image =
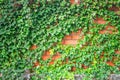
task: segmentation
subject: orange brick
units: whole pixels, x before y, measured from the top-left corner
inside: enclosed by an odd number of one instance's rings
[[[106,26],[106,30],[115,30],[115,27],[113,26]]]
[[[72,36],[77,34],[77,32],[72,32],[71,35]]]
[[[106,64],[113,67],[114,66],[116,65],[111,61],[107,61],[109,62],[106,62]]]
[[[71,5],[72,4],[76,4],[79,5],[80,4],[80,0],[70,0]]]
[[[106,29],[107,31],[118,32],[117,28],[113,26],[108,25],[107,27],[106,25]]]
[[[44,60],[44,61],[49,59],[50,57],[50,55],[42,55],[42,60]]]
[[[77,40],[81,37],[78,35],[74,35],[73,34],[72,39]]]
[[[46,55],[50,55],[50,51],[48,50],[47,52],[46,50],[44,54]]]
[[[87,66],[83,64],[82,63],[82,68],[85,69],[89,68],[87,67],[89,66]]]
[[[105,34],[106,32],[106,30],[101,30],[100,29],[99,34]]]
[[[49,62],[49,65],[53,65],[54,63],[53,59],[52,61]]]
[[[98,34],[113,34],[115,32],[111,30],[102,30],[98,32],[100,33]]]
[[[64,38],[61,43],[62,44],[64,45],[65,43]]]
[[[63,38],[66,39],[71,39],[71,35],[67,35]]]
[[[40,65],[41,64],[37,61],[33,63],[35,65],[32,67],[36,67]]]
[[[57,52],[54,56],[53,54],[52,60],[56,60],[60,58],[61,56],[59,52]]]
[[[71,67],[71,71],[76,71],[76,67],[72,66],[74,67]]]
[[[102,18],[96,18],[94,21],[94,23],[101,24],[106,24],[106,21]]]
[[[31,50],[35,50],[37,47],[34,43],[29,49]]]
[[[76,45],[78,41],[79,40],[65,40],[65,45]]]
[[[76,2],[74,0],[70,0],[70,3],[73,4]]]
[[[50,51],[45,51],[43,55],[42,56],[42,60],[44,60],[44,61],[50,58]]]
[[[120,50],[115,50],[116,55],[117,54],[120,54]]]
[[[107,31],[108,34],[113,34],[113,31]]]

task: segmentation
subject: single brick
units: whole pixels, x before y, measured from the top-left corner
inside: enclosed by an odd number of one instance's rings
[[[106,21],[102,18],[96,18],[94,21],[94,23],[101,24],[106,24]]]
[[[113,26],[106,26],[106,30],[110,32],[109,33],[113,32],[111,33],[115,32],[114,33],[119,31],[117,29],[117,28]]]
[[[113,34],[113,31],[107,31],[108,34]]]
[[[59,52],[56,53],[56,54],[52,56],[52,60],[56,60],[60,58],[61,56]]]
[[[71,39],[71,35],[67,35],[63,38],[66,40],[67,39]]]
[[[106,28],[102,30],[99,31],[99,34],[112,34],[116,32],[118,32],[117,28],[116,28],[113,26],[108,25],[107,27],[106,25]]]
[[[103,30],[99,31],[99,34],[111,34],[115,33],[111,30]]]
[[[89,66],[87,66],[83,64],[82,63],[82,68],[85,69],[89,68],[87,67]]]
[[[50,51],[48,50],[49,51],[45,51],[44,54],[46,55],[50,55]]]
[[[117,54],[120,54],[120,50],[115,50],[116,55]]]
[[[40,65],[41,64],[37,61],[33,63],[35,65],[32,67],[36,67]]]
[[[72,4],[75,4],[75,1],[74,0],[70,0],[71,5]]]
[[[78,40],[80,37],[80,35],[76,35],[78,34],[72,36],[73,41],[74,40]]]
[[[101,30],[100,29],[99,34],[106,34],[108,32],[105,30]]]
[[[111,61],[107,61],[106,64],[113,67],[114,66],[116,65]]]
[[[71,5],[72,4],[76,4],[79,5],[80,4],[80,0],[70,0]]]
[[[49,65],[53,65],[54,64],[54,60],[53,60],[49,62]]]
[[[106,26],[106,30],[115,30],[117,29],[113,26]]]
[[[34,43],[29,49],[31,50],[35,50],[37,47]]]
[[[50,55],[42,55],[42,60],[44,60],[44,61],[49,59],[50,57]]]
[[[65,45],[76,45],[78,41],[79,40],[65,40]]]
[[[72,66],[74,67],[71,67],[71,71],[76,71],[76,67]]]
[[[47,52],[46,50],[42,56],[42,60],[44,60],[44,61],[50,58],[50,51],[48,50]]]

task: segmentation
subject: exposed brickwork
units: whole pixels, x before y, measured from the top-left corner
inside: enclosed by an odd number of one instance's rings
[[[115,64],[111,61],[107,61],[106,64],[110,66],[115,66]]]
[[[66,35],[65,38],[66,39],[70,39],[73,38],[69,35]]]
[[[52,59],[49,63],[49,65],[53,65],[55,61],[59,59],[60,57],[61,59],[61,54],[58,52],[52,56]]]
[[[117,28],[113,26],[109,25],[105,27],[105,29],[99,31],[99,34],[113,34],[118,32]],[[106,22],[103,18],[96,18],[94,21],[94,23],[99,24],[106,24],[107,20]]]
[[[94,23],[101,24],[106,24],[106,21],[102,18],[96,18],[94,21]]]
[[[47,52],[46,50],[42,56],[42,60],[44,60],[44,61],[49,59],[50,57],[50,51],[48,50]]]
[[[76,67],[74,65],[72,68],[71,66],[71,71],[76,71]]]
[[[33,44],[32,47],[31,45],[29,49],[31,50],[35,50],[37,47],[37,45]]]
[[[45,61],[49,59],[51,58],[49,57],[52,57],[50,62],[47,64],[52,65],[53,65],[55,61],[59,59],[60,57],[61,59],[61,54],[58,52],[53,55],[51,55],[49,49],[47,52],[46,50],[42,56],[42,60]]]
[[[61,56],[59,52],[56,53],[56,54],[52,56],[52,60],[56,60],[60,58]]]
[[[80,0],[70,0],[70,3],[73,4],[80,4]]]
[[[76,46],[77,43],[78,45],[78,41],[82,39],[84,39],[84,35],[82,31],[82,29],[80,29],[76,32],[72,32],[71,34],[67,35],[65,35],[61,42],[62,45],[67,45]],[[48,50],[44,52],[41,58],[42,58],[43,61],[45,61],[49,59],[51,59],[49,63],[47,64],[49,65],[53,65],[57,59],[58,60],[60,57],[61,59],[61,54],[58,52],[57,52],[53,55],[51,55],[50,50]],[[109,25],[107,26],[102,30],[99,31],[99,34],[112,34],[118,32],[118,30],[113,26]],[[106,21],[102,18],[96,18],[94,21],[94,23],[99,24],[106,24]],[[116,60],[115,56],[111,61],[107,61],[106,64],[110,66],[115,66],[115,65],[112,61],[114,61]],[[75,62],[73,63],[69,63],[69,58],[65,58],[65,60],[61,62],[63,63],[60,65],[69,64],[75,64]],[[85,44],[81,45],[81,48],[80,49],[86,48],[84,47],[86,46],[90,46],[93,44],[90,42],[88,43],[87,41]],[[38,47],[36,45],[32,45],[30,48],[30,50],[34,50]],[[80,66],[84,69],[86,69],[90,67],[83,64]],[[40,65],[40,64],[37,60],[34,64],[34,67],[36,67]],[[71,71],[76,71],[76,67],[72,66],[74,67],[71,67]],[[120,54],[120,50],[115,50],[116,55],[117,54]],[[102,53],[101,54],[100,58],[103,58],[104,56],[104,52]],[[89,34],[93,34],[90,32],[86,33]],[[56,44],[57,43],[53,44],[56,45]]]
[[[32,67],[37,67],[41,64],[37,61],[33,63],[35,65]]]
[[[73,36],[72,37],[73,41],[74,39],[77,40],[81,37],[79,35],[75,35]]]
[[[85,69],[89,68],[87,67],[89,66],[87,66],[83,64],[82,63],[82,68]]]
[[[75,46],[78,42],[79,39],[83,39],[84,37],[83,32],[82,34],[82,29],[80,29],[76,32],[72,32],[71,34],[65,36],[62,41],[61,43],[64,45],[70,45]]]
[[[67,45],[76,45],[78,41],[79,40],[75,40],[69,39],[71,40],[64,40],[64,44]]]
[[[105,27],[105,29],[99,31],[99,34],[113,34],[118,32],[118,30],[113,26],[108,25],[108,26]]]
[[[116,55],[117,54],[120,54],[120,50],[115,50]]]
[[[54,64],[54,60],[53,60],[49,62],[49,65],[53,65]]]

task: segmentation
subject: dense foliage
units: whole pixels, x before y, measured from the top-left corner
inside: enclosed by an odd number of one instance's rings
[[[120,1],[118,0],[98,0],[100,1],[94,0],[87,0],[81,1],[80,5],[72,4],[71,4],[69,0],[13,0],[1,0],[0,3],[0,72],[2,75],[1,79],[10,80],[21,80],[25,71],[30,69],[33,74],[31,77],[32,80],[58,80],[61,78],[66,78],[71,79],[73,80],[74,74],[84,74],[87,79],[86,80],[95,78],[97,80],[105,80],[112,73],[119,74],[120,72],[118,68],[119,66],[120,68],[120,56],[119,54],[115,54],[114,50],[120,50],[120,18],[117,14],[112,11],[109,11],[108,8],[115,5],[120,7]],[[85,37],[84,39],[79,41],[78,45],[75,46],[77,47],[69,46],[65,46],[61,44],[61,40],[66,34],[70,34],[71,32],[76,31],[81,28],[83,30]],[[58,61],[57,59],[56,64],[50,66],[48,63],[51,60],[43,61],[41,57],[45,50],[47,50],[50,49],[52,54],[50,55],[52,55],[57,52],[59,52],[62,56]],[[103,29],[105,26],[109,24],[109,23],[117,28],[118,32],[115,34],[104,34],[102,35],[98,33],[98,31]],[[93,20],[97,17],[101,17],[108,21],[106,24],[95,24]],[[111,61],[113,58],[113,56],[117,58],[114,61],[115,66],[110,66],[106,64],[106,61]],[[91,43],[91,46],[85,46],[85,48],[84,49],[80,49],[81,45],[85,43],[87,42]],[[68,64],[61,65],[62,61],[64,61],[66,57],[70,59]],[[32,63],[36,62],[37,61],[41,64],[37,67],[32,67],[35,65]],[[37,45],[36,49],[31,51],[30,47],[33,45]],[[83,64],[90,67],[86,69],[84,69],[80,66]],[[103,51],[105,53],[104,58],[100,59],[100,57]],[[75,66],[76,70],[75,71],[71,71],[71,67]],[[87,34],[90,30],[93,34]],[[53,44],[56,43],[56,45]],[[75,62],[76,64],[73,63]]]

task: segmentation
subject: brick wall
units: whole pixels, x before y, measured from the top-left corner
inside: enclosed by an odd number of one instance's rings
[[[61,42],[62,45],[67,46],[69,45],[75,47],[79,40],[84,39],[84,35],[82,31],[82,29],[78,29],[78,31],[76,32],[72,32],[68,35],[65,35]],[[49,61],[48,65],[53,65],[57,59],[58,61],[59,57],[60,59],[62,55],[58,52],[57,52],[53,55],[51,55],[50,49],[45,51],[44,50],[44,54],[43,52],[41,59],[42,58],[43,61],[45,61],[51,58],[50,63]],[[110,25],[110,24],[108,25],[104,28],[104,29],[99,31],[99,34],[116,34],[118,31],[116,27]],[[107,20],[106,22],[103,18],[96,18],[94,21],[95,24],[106,24]],[[107,61],[109,62],[105,63],[111,66],[114,66],[114,62],[113,64],[112,61]],[[38,46],[34,45],[30,47],[30,50],[33,50],[37,48],[37,47]],[[66,63],[64,64],[68,63],[69,59],[70,58],[66,58],[66,59],[63,63],[63,64]],[[34,66],[39,66],[40,64],[40,63],[36,61],[34,64]],[[83,64],[82,63],[82,68],[86,69],[89,67],[87,66]],[[77,68],[73,66],[72,68],[71,66],[71,71],[75,71],[76,69]],[[120,50],[115,50],[116,55],[117,54],[120,54]],[[104,55],[104,52],[102,53],[101,54],[101,59]],[[83,47],[86,46],[88,46],[86,45],[90,43],[85,43],[87,44],[83,45]],[[93,33],[89,32],[88,35],[90,33],[91,34]]]

